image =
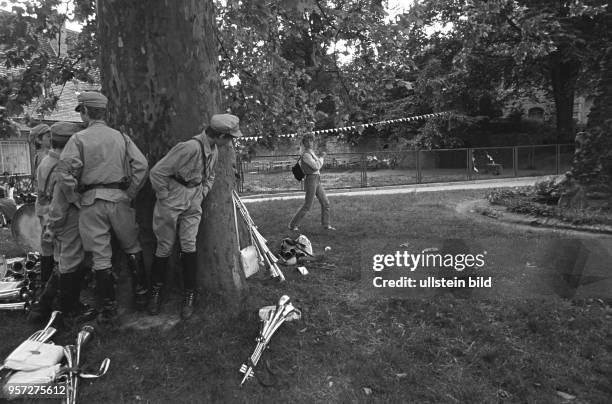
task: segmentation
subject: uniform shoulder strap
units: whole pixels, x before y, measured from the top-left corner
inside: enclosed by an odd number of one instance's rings
[[[58,164],[58,162],[54,163],[56,164],[53,164],[45,180],[45,182],[43,190],[46,194],[48,191],[49,181],[54,171]],[[46,195],[50,197],[52,196],[50,195]]]
[[[192,140],[196,141],[199,146],[201,151],[203,164],[204,171],[205,173],[207,168],[206,165],[206,156],[203,144],[202,143],[202,142],[195,137],[194,137],[190,140]]]

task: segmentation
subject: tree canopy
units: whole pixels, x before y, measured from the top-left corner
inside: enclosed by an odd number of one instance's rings
[[[37,112],[43,115],[47,114],[55,108],[60,97],[57,88],[61,91],[66,82],[74,79],[87,82],[97,81],[97,45],[95,39],[95,25],[90,18],[94,10],[95,1],[78,1],[71,17],[84,23],[83,29],[79,34],[68,37],[64,25],[69,16],[59,8],[63,3],[58,0],[45,0],[35,2],[24,2],[10,1],[2,3],[12,5],[12,12],[0,12],[0,61],[4,70],[0,76],[0,105],[5,106],[8,114],[17,115],[24,113],[24,108],[35,100],[40,101]]]
[[[575,93],[579,85],[584,90],[593,89],[600,71],[597,67],[605,49],[611,45],[610,13],[604,0],[557,1],[550,0],[528,1],[502,0],[453,1],[426,0],[419,2],[409,11],[407,21],[412,30],[420,31],[424,25],[439,24],[448,24],[452,27],[446,35],[447,40],[454,39],[458,45],[454,54],[451,75],[456,86],[460,80],[469,90],[467,99],[473,102],[479,100],[476,92],[497,93],[496,101],[502,101],[502,97],[509,93],[514,96],[519,92],[530,92],[535,89],[549,92],[555,100],[558,137],[559,142],[573,139],[572,113]]]
[[[246,133],[263,137],[264,144],[273,145],[281,134],[336,127],[450,109],[456,110],[459,116],[498,116],[509,99],[531,94],[537,89],[550,95],[556,103],[558,140],[563,142],[573,137],[572,107],[576,88],[594,88],[599,76],[599,65],[603,52],[611,43],[609,28],[610,13],[604,0],[551,1],[496,0],[458,1],[420,0],[405,13],[390,19],[385,10],[385,2],[378,0],[264,0],[244,1],[216,1],[218,29],[215,34],[220,56],[219,70],[224,84],[224,105],[241,118]],[[44,98],[39,109],[43,113],[52,109],[58,99],[51,87],[75,79],[92,82],[96,79],[98,51],[95,30],[95,1],[74,0],[72,12],[67,14],[59,0],[11,1],[13,12],[0,14],[0,42],[3,46],[2,63],[13,72],[1,77],[0,104],[17,115],[34,98]],[[422,147],[451,146],[454,140],[446,138],[444,121],[426,127],[382,129],[385,136],[406,136]],[[63,23],[69,18],[84,24],[83,30],[74,38],[69,51],[58,55],[42,47],[42,41],[57,41]],[[371,135],[368,130],[346,134],[350,138]]]

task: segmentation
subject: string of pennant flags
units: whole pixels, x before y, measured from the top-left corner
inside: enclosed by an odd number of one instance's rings
[[[391,124],[405,122],[415,121],[432,118],[438,116],[448,115],[452,111],[446,111],[442,112],[421,115],[376,122],[373,122],[350,126],[306,132],[302,134],[295,133],[279,135],[282,138],[293,138],[299,135],[307,134],[331,134],[363,129],[371,127]],[[250,136],[239,138],[246,141],[255,140],[262,138],[264,136]]]

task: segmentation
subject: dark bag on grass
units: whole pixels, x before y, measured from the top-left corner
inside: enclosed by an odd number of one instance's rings
[[[297,181],[302,181],[302,180],[305,176],[305,174],[301,166],[300,165],[301,155],[300,157],[296,163],[292,168],[292,172],[294,176]]]

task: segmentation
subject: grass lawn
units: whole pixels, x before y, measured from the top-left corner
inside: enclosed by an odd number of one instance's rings
[[[104,378],[80,384],[80,403],[236,402],[240,403],[335,402],[495,403],[499,402],[584,403],[612,403],[612,289],[609,264],[612,253],[612,240],[599,236],[578,237],[495,224],[458,213],[454,208],[460,202],[484,197],[488,191],[452,191],[377,197],[331,197],[333,223],[339,230],[328,234],[318,224],[319,209],[316,205],[301,227],[319,253],[325,245],[333,247],[322,263],[306,263],[310,274],[305,277],[286,267],[287,282],[280,284],[263,277],[249,281],[249,310],[235,319],[225,315],[220,304],[209,297],[198,318],[165,331],[124,329],[95,339],[82,356],[93,365],[110,356],[112,368]],[[379,290],[373,287],[372,255],[404,250],[416,253],[431,246],[448,253],[485,253],[486,264],[479,274],[492,277],[494,285],[491,289]],[[276,376],[275,387],[264,387],[253,379],[240,389],[240,366],[252,352],[259,327],[257,309],[274,303],[285,293],[303,313],[302,321],[284,324],[272,338],[270,349],[262,356]],[[273,251],[288,234],[285,227],[301,200],[246,204]],[[0,313],[0,356],[5,356],[35,329],[18,313]],[[74,340],[75,331],[56,337],[55,342],[64,344]],[[467,278],[468,271],[451,271],[449,277]],[[2,228],[2,250],[12,249]],[[435,269],[414,270],[413,276],[422,277]]]

